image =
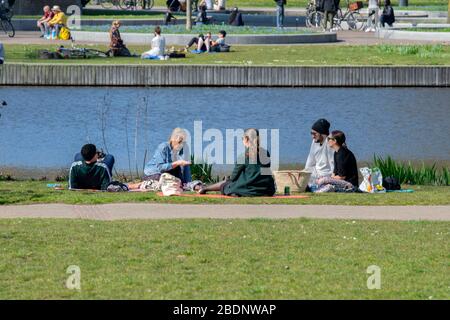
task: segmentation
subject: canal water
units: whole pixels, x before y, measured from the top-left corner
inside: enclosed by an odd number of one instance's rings
[[[142,163],[146,150],[151,154],[158,143],[166,141],[173,127],[184,127],[194,134],[194,121],[201,121],[203,133],[208,129],[218,129],[225,136],[225,129],[254,128],[279,130],[279,154],[281,164],[304,163],[311,143],[310,130],[312,123],[319,118],[327,118],[332,124],[332,128],[346,132],[349,147],[360,161],[371,160],[374,154],[393,156],[397,159],[426,160],[450,160],[450,89],[444,88],[230,88],[99,88],[2,87],[0,91],[0,100],[7,100],[8,106],[1,109],[0,128],[0,166],[52,168],[69,166],[74,153],[85,143],[91,142],[105,148],[116,157],[116,166],[121,169],[128,169],[130,163]]]

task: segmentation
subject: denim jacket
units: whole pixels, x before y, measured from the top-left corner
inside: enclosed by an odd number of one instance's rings
[[[171,170],[172,168],[172,149],[169,142],[164,142],[159,145],[156,150],[152,158],[146,165],[144,171],[144,175],[148,176],[156,174],[161,174]],[[185,183],[192,181],[190,166],[181,167],[182,177],[183,175],[182,182]],[[183,148],[178,152],[179,159],[183,159]]]

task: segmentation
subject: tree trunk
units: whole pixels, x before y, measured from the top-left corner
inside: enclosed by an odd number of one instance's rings
[[[191,29],[192,31],[192,18],[191,14],[192,10],[192,5],[191,0],[187,0],[186,3],[186,29],[190,31]]]
[[[43,8],[45,5],[49,5],[50,2],[47,0],[32,0],[34,1],[26,0],[16,0],[13,9],[15,15],[38,15],[43,13]],[[81,9],[81,0],[58,0],[56,4],[60,6],[63,11],[66,12],[67,7],[71,5],[78,5]]]

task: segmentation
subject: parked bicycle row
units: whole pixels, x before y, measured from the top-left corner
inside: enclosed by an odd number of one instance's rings
[[[384,0],[383,9],[380,14],[379,0],[368,0],[368,14],[365,18],[359,11],[365,7],[363,1],[350,2],[349,0],[345,0],[345,9],[340,4],[340,0],[311,0],[306,9],[306,23],[307,27],[322,28],[327,31],[336,31],[346,29],[356,31],[362,30],[367,32],[374,31],[380,27],[385,27],[386,24],[392,27],[395,20],[394,10],[390,0]]]

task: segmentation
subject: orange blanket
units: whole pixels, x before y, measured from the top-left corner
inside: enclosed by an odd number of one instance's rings
[[[217,194],[208,194],[188,193],[181,193],[183,194],[177,196],[186,197],[195,197],[216,198],[237,198],[239,197],[225,196],[227,195]],[[309,196],[301,195],[291,195],[287,196],[283,195],[274,195],[276,196],[268,197],[258,197],[256,198],[271,199],[273,198],[278,199],[300,199],[309,198]],[[158,192],[157,195],[160,196],[165,196],[161,193],[163,192]]]

